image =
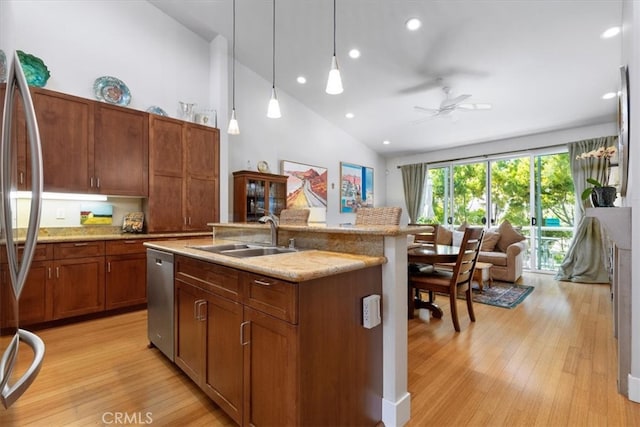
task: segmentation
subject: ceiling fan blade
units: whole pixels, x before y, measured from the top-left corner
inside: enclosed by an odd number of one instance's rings
[[[483,110],[488,110],[492,109],[492,105],[487,103],[461,103],[456,106],[457,109],[461,111]]]
[[[458,104],[472,96],[469,94],[464,94],[458,96],[454,98],[448,98],[442,101],[441,106],[441,108],[446,107],[452,106]]]
[[[414,109],[421,112],[424,112],[432,114],[437,114],[441,112],[441,110],[437,109],[427,108],[419,106],[414,106]]]

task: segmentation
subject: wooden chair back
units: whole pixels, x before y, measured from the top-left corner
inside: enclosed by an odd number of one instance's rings
[[[421,232],[414,234],[414,242],[417,243],[423,244],[436,245],[438,234],[439,224],[413,224],[432,228],[432,231],[423,233]]]
[[[371,208],[358,208],[356,211],[356,216],[355,225],[399,225],[402,211],[401,207],[375,207]]]
[[[419,290],[429,291],[430,295],[435,292],[449,295],[451,314],[455,330],[460,331],[457,309],[457,296],[459,291],[464,291],[468,313],[471,321],[475,322],[472,300],[472,279],[479,252],[484,231],[482,227],[467,227],[465,231],[460,248],[452,273],[437,272],[433,274],[409,274],[409,315],[410,319],[414,306],[414,297],[419,294]]]

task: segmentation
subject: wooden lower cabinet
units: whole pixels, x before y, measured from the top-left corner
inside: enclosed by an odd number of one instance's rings
[[[53,320],[103,311],[105,307],[105,263],[104,256],[85,258],[58,260],[53,263],[54,276],[53,291]]]
[[[146,276],[147,272],[146,259],[146,248],[142,239],[105,241],[106,261],[105,309],[108,310],[143,304],[147,302],[146,287]]]
[[[175,303],[176,317],[176,364],[241,426],[345,425],[376,425],[381,419],[382,385],[382,326],[367,330],[361,326],[362,298],[372,294],[381,294],[381,267],[374,267],[298,283],[290,282],[245,272],[176,255]]]

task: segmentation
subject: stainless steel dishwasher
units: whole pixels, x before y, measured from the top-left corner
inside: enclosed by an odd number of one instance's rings
[[[155,346],[172,361],[174,361],[174,340],[173,336],[174,326],[174,288],[173,283],[174,277],[173,254],[153,249],[147,249],[147,295],[148,317],[148,338],[151,346]]]

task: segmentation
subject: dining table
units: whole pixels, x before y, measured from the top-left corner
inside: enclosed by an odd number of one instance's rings
[[[422,264],[433,265],[441,263],[449,263],[456,262],[460,248],[456,246],[433,244],[424,244],[414,243],[409,245],[407,253],[409,266]],[[434,301],[432,292],[429,292],[429,300],[423,300],[420,296],[420,292],[416,289],[414,296],[414,307],[419,309],[423,308],[429,310],[435,318],[441,318],[443,314],[442,310]],[[409,282],[411,279],[411,268],[409,268]],[[409,318],[413,318],[413,313],[409,313]],[[424,274],[422,273],[413,273],[416,274]]]

